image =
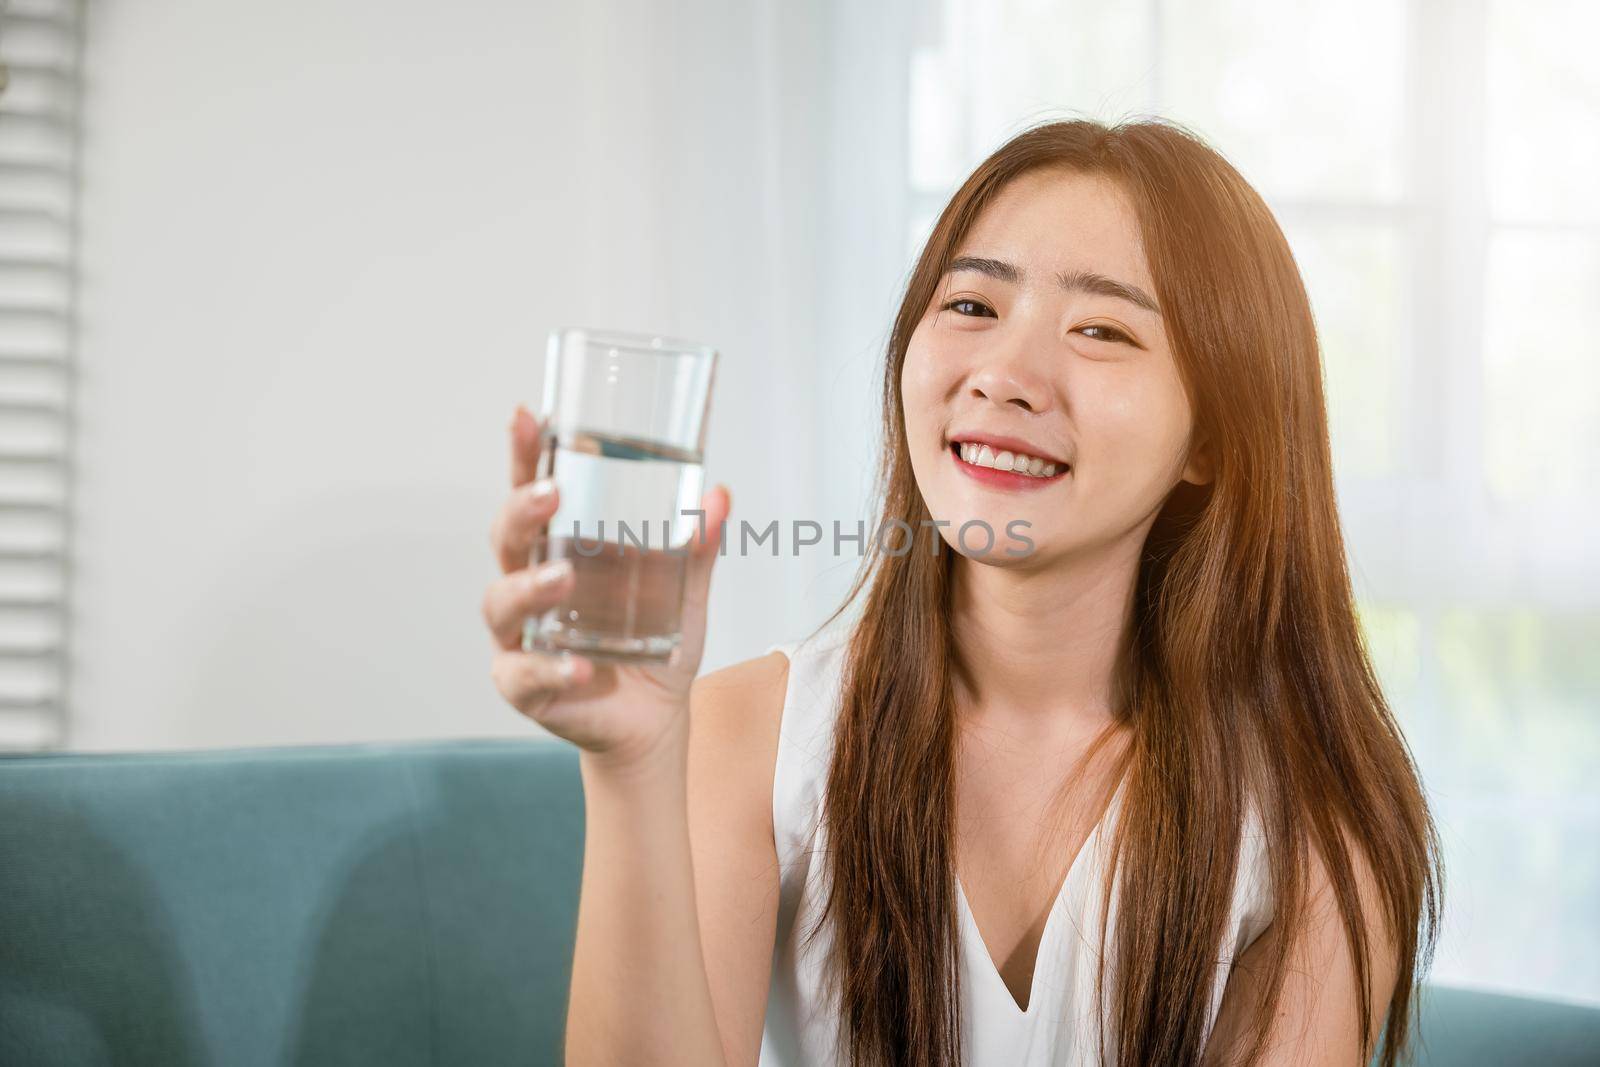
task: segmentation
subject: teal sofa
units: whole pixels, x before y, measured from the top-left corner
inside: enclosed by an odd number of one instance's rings
[[[582,857],[583,803],[575,751],[560,741],[503,741],[155,753],[0,757],[0,1063],[6,1067],[374,1064],[389,1067],[559,1063]],[[1600,1010],[1439,988],[1424,995],[1422,1063],[1454,1067],[1600,1064]]]

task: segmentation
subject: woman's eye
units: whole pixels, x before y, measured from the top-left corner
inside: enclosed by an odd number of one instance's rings
[[[1091,337],[1091,339],[1104,340],[1115,342],[1132,343],[1131,338],[1121,331],[1109,326],[1095,324],[1079,328],[1083,331],[1092,330],[1102,331],[1103,337]]]
[[[964,317],[998,317],[995,312],[980,301],[970,298],[957,298],[942,305],[942,310],[953,310]],[[1101,324],[1093,324],[1079,328],[1080,332],[1089,331],[1099,331],[1099,335],[1084,333],[1092,339],[1118,343],[1134,344],[1132,338],[1122,331],[1110,326]]]

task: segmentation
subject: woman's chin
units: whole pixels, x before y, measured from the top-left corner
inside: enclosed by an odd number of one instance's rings
[[[974,516],[969,518],[949,521],[941,531],[943,538],[951,549],[960,555],[978,562],[1006,565],[1025,564],[1040,548],[1037,536],[1024,521],[1012,517],[998,520],[982,516]],[[1007,523],[1013,524],[1008,532]]]

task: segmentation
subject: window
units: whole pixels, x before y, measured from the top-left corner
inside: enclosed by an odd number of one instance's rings
[[[1600,71],[1588,53],[1600,30],[1600,8],[1574,0],[1318,4],[1303,0],[1233,0],[1204,4],[1101,5],[1074,0],[926,0],[924,37],[910,59],[908,247],[917,251],[957,183],[1003,139],[1032,122],[1079,113],[1110,120],[1150,112],[1184,122],[1230,158],[1273,206],[1306,278],[1322,340],[1338,489],[1360,610],[1378,666],[1419,760],[1444,838],[1448,910],[1433,977],[1438,981],[1600,1002],[1600,910],[1600,782],[1600,556],[1591,547],[1600,470],[1600,214],[1592,186],[1600,167]]]

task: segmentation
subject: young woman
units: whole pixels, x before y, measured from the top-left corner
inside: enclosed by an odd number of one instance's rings
[[[683,644],[666,667],[618,669],[520,651],[522,620],[571,594],[570,573],[527,570],[529,544],[556,505],[555,487],[532,482],[539,428],[521,408],[512,423],[514,492],[492,534],[504,576],[488,589],[483,614],[499,645],[492,676],[511,704],[579,748],[588,827],[566,1044],[569,1064],[753,1065],[1364,1064],[1377,1048],[1391,1065],[1411,1030],[1414,988],[1433,942],[1439,887],[1434,831],[1413,764],[1367,657],[1353,605],[1334,493],[1318,343],[1306,293],[1283,235],[1260,197],[1222,157],[1175,124],[1072,121],[1030,128],[982,162],[941,214],[909,280],[885,359],[881,529],[894,529],[867,558],[846,605],[817,635],[696,680],[725,489],[706,493],[707,530],[691,559]]]

